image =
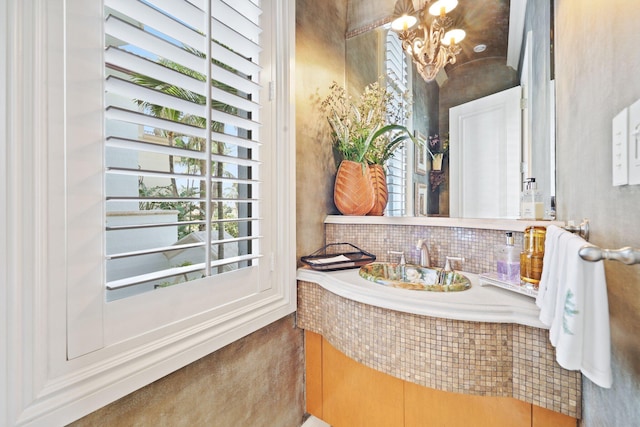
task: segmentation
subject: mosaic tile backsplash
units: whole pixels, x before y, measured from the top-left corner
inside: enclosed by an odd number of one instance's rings
[[[556,363],[553,349],[548,340],[548,330],[515,324],[460,321],[405,313],[368,305],[335,295],[314,283],[298,281],[298,296],[297,326],[322,335],[337,349],[356,361],[379,371],[419,385],[446,391],[478,395],[511,397],[577,418],[581,417],[581,376],[579,372],[565,370]]]
[[[456,227],[409,226],[403,225],[331,224],[325,224],[325,236],[326,244],[341,242],[351,243],[377,256],[377,261],[386,261],[395,262],[399,260],[398,255],[390,255],[388,251],[404,251],[407,263],[419,264],[420,252],[416,246],[418,239],[426,239],[429,249],[432,266],[443,267],[447,256],[465,258],[464,262],[455,262],[452,268],[477,274],[495,271],[495,265],[494,250],[497,245],[505,245],[505,231],[477,229]],[[523,232],[513,232],[514,244],[517,248],[522,248],[523,242]]]

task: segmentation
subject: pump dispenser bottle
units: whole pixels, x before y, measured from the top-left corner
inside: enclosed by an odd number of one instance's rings
[[[544,205],[540,191],[537,188],[535,178],[529,178],[524,181],[524,189],[521,195],[520,212],[521,219],[525,219],[536,220],[543,219],[544,215]]]
[[[546,228],[537,226],[530,226],[525,229],[523,244],[523,250],[520,255],[520,278],[526,286],[537,289],[542,273],[545,248]]]
[[[514,246],[514,238],[512,232],[506,232],[506,245],[500,245],[496,247],[497,273],[498,278],[501,280],[516,284],[520,282],[520,250]]]

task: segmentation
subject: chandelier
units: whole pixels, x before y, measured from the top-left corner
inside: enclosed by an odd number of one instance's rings
[[[461,29],[449,29],[452,25],[452,19],[446,15],[457,6],[458,0],[438,0],[434,2],[427,0],[416,13],[412,0],[397,0],[395,7],[391,26],[393,30],[398,32],[403,48],[412,58],[420,75],[427,81],[434,80],[438,72],[446,65],[456,63],[456,57],[461,51],[459,43],[467,34]]]

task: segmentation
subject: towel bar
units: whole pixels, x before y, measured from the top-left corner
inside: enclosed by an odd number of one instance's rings
[[[595,262],[603,259],[608,260],[616,260],[624,263],[628,265],[640,264],[640,250],[630,247],[625,247],[616,250],[606,249],[602,249],[593,245],[584,245],[579,251],[580,257],[585,260]]]

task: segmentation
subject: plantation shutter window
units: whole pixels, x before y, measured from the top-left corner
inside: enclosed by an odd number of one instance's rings
[[[160,288],[255,266],[260,258],[260,94],[261,12],[258,1],[152,0],[105,0],[105,225],[107,300],[113,300]]]
[[[0,193],[6,202],[5,247],[7,290],[0,299],[6,322],[3,355],[9,393],[2,397],[1,425],[66,425],[296,312],[295,176],[295,68],[295,3],[287,0],[52,0],[31,2],[6,0],[1,56],[8,72],[0,75],[6,94],[6,191]]]
[[[387,172],[388,200],[385,215],[390,216],[404,216],[407,211],[407,148],[405,141],[396,148],[393,156],[386,163]],[[396,98],[394,105],[406,105],[403,101],[403,95],[409,88],[407,66],[401,43],[397,33],[393,31],[388,31],[386,38],[385,60],[387,79],[387,91]],[[395,117],[405,117],[404,113],[395,114]],[[397,124],[407,125],[407,122]]]

